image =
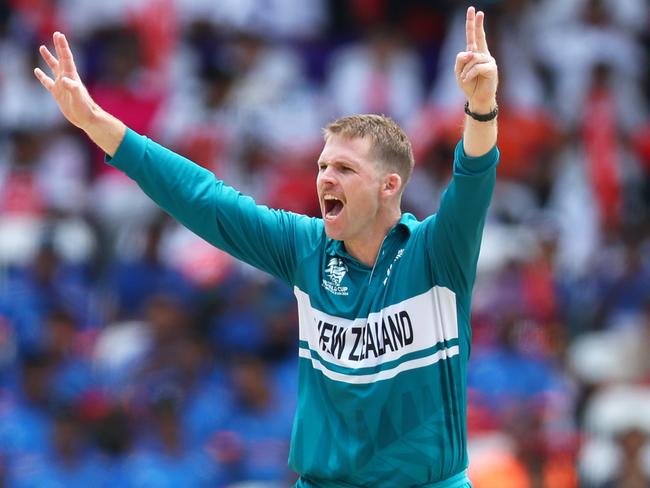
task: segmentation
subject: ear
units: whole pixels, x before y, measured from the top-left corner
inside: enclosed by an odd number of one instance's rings
[[[384,177],[382,189],[383,194],[389,197],[393,196],[398,195],[402,187],[402,181],[400,175],[396,173],[389,173]]]

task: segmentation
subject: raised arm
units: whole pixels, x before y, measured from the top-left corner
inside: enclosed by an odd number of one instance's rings
[[[93,142],[99,146],[108,156],[113,156],[123,139],[126,132],[126,126],[116,118],[106,112],[94,102],[83,83],[77,71],[72,53],[65,36],[57,31],[53,35],[53,40],[56,57],[44,45],[40,46],[39,52],[53,73],[54,79],[49,76],[39,68],[34,68],[34,74],[45,88],[50,92],[67,120],[85,132]]]
[[[496,62],[489,52],[484,28],[484,13],[480,11],[476,13],[474,7],[469,7],[466,16],[466,50],[457,54],[455,66],[455,73],[458,85],[463,91],[468,101],[469,110],[475,114],[484,115],[491,113],[497,106],[496,99],[496,93],[498,82],[498,72]],[[463,141],[465,153],[469,156],[476,157],[485,154],[496,144],[497,134],[497,127],[496,118],[482,123],[466,114]]]
[[[438,214],[429,220],[430,224],[426,227],[432,265],[437,276],[467,301],[462,308],[469,314],[469,302],[475,277],[477,262],[485,219],[495,183],[499,154],[496,147],[497,131],[496,117],[486,121],[479,121],[467,114],[462,142],[457,145],[455,152],[453,179],[443,195]],[[484,14],[471,7],[467,9],[466,24],[467,49],[457,55],[455,68],[456,80],[468,99],[468,110],[479,116],[489,114],[496,108],[496,93],[498,78],[496,62],[488,50],[483,26]]]
[[[123,123],[100,108],[92,99],[79,77],[70,48],[63,34],[57,32],[53,35],[56,57],[43,45],[39,51],[54,74],[54,79],[36,67],[34,74],[56,100],[62,113],[71,123],[80,128],[108,155],[107,162],[121,170],[134,180],[153,201],[189,229],[215,246],[246,262],[293,285],[296,268],[302,254],[318,244],[323,234],[321,222],[288,212],[271,210],[257,203],[225,184],[209,171],[127,128]]]

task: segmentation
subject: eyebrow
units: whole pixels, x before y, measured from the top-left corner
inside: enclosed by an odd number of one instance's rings
[[[335,159],[334,160],[330,162],[323,160],[318,159],[320,160],[317,161],[317,166],[321,166],[319,165],[323,164],[342,165],[358,167],[359,163],[353,160],[349,160]]]

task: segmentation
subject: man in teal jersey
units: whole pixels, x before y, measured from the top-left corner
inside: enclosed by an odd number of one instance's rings
[[[484,220],[493,189],[498,158],[496,114],[497,67],[488,50],[483,26],[484,14],[469,7],[466,19],[467,50],[458,54],[454,71],[467,100],[463,137],[455,151],[453,177],[437,213],[421,222],[400,210],[401,196],[414,164],[411,146],[402,130],[387,117],[373,115],[347,116],[325,128],[325,145],[318,162],[317,190],[323,218],[317,219],[263,207],[224,184],[210,172],[139,135],[96,105],[82,84],[64,35],[54,33],[55,57],[42,45],[39,51],[54,74],[53,79],[37,68],[34,73],[55,99],[66,119],[81,129],[107,154],[107,162],[124,171],[160,206],[207,241],[293,286],[299,309],[299,396],[292,437],[289,465],[300,475],[297,487],[471,487],[467,478],[465,373],[470,349],[470,304]]]

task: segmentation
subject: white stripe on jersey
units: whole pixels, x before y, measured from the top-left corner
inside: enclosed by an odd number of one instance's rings
[[[303,348],[299,348],[299,357],[310,359],[313,367],[321,372],[327,377],[332,380],[353,384],[365,384],[393,378],[401,372],[428,366],[437,362],[442,359],[446,359],[459,354],[459,346],[455,346],[439,350],[433,354],[425,357],[403,362],[393,368],[375,373],[362,375],[349,375],[342,373],[332,371],[325,366],[317,359],[311,357],[311,352]]]
[[[300,340],[306,342],[310,350],[315,352],[323,359],[314,358],[309,350],[300,348],[300,357],[311,359],[312,365],[331,379],[353,383],[365,383],[393,377],[400,372],[429,365],[460,353],[458,345],[440,344],[445,342],[458,339],[458,327],[455,294],[447,288],[435,286],[428,291],[370,314],[366,318],[346,319],[325,313],[312,307],[310,297],[296,286],[294,290],[298,303]],[[394,362],[390,368],[375,371],[342,373],[327,367],[327,363],[351,370],[362,368],[376,368],[388,362]],[[425,356],[414,354],[428,349],[432,350]]]

